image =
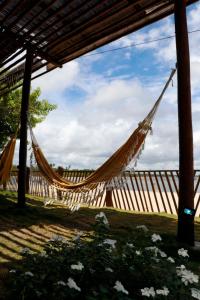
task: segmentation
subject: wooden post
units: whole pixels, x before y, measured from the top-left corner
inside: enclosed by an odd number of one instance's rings
[[[63,168],[60,166],[58,166],[57,173],[62,177],[64,174],[64,168]],[[58,200],[62,200],[62,198],[63,194],[61,190],[58,189],[57,192],[57,198]]]
[[[20,138],[19,159],[19,165],[18,186],[18,206],[20,207],[24,207],[25,205],[26,182],[26,173],[27,151],[27,128],[28,118],[29,102],[30,88],[31,80],[31,76],[33,57],[33,53],[31,49],[27,49],[25,66],[22,92],[21,113],[21,117]]]
[[[178,91],[178,111],[179,133],[179,197],[178,220],[178,226],[177,239],[190,245],[194,245],[194,217],[188,216],[184,213],[184,208],[194,209],[194,181],[193,158],[193,135],[192,124],[191,101],[190,69],[190,60],[188,36],[186,10],[186,0],[175,0],[175,24],[176,38],[177,60]]]
[[[3,182],[3,190],[6,191],[7,189],[7,182]]]
[[[28,194],[29,194],[29,188],[30,184],[29,186],[30,176],[30,168],[28,167],[26,167],[26,189],[25,193]]]
[[[108,189],[106,189],[105,202],[106,207],[113,207],[112,194],[112,190]]]

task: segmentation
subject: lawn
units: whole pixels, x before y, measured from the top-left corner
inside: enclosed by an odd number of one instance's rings
[[[3,296],[4,284],[9,273],[9,269],[18,267],[22,258],[20,253],[23,248],[27,247],[33,252],[37,253],[43,249],[43,245],[51,238],[55,235],[60,235],[68,239],[76,235],[76,232],[80,230],[91,234],[91,224],[94,224],[96,215],[101,211],[105,213],[109,221],[111,229],[110,234],[112,238],[117,238],[122,240],[128,236],[130,232],[134,231],[137,225],[146,225],[150,232],[163,235],[169,240],[169,244],[166,245],[166,249],[177,247],[175,239],[177,223],[177,217],[173,215],[152,213],[137,213],[124,211],[116,209],[100,208],[92,208],[82,207],[80,210],[73,213],[65,207],[61,205],[53,205],[45,207],[43,205],[42,199],[38,198],[27,198],[27,208],[21,210],[16,207],[16,194],[8,192],[0,192],[0,292]],[[195,227],[196,239],[200,241],[200,218],[195,219]],[[194,268],[199,272],[199,266],[197,262],[200,258],[199,252],[194,252],[193,258]],[[0,295],[0,300],[4,297]]]

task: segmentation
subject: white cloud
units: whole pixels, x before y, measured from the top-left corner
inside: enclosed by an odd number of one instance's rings
[[[65,166],[70,165],[74,167],[89,168],[96,168],[116,150],[128,137],[132,131],[137,125],[146,115],[152,106],[159,94],[160,87],[155,89],[144,89],[142,84],[139,79],[135,78],[128,80],[107,80],[103,79],[96,84],[102,88],[93,88],[93,93],[88,93],[84,100],[79,106],[71,107],[66,103],[50,114],[46,121],[37,126],[35,132],[41,147],[51,163],[61,164]],[[148,153],[152,153],[152,147],[154,148],[155,143],[162,146],[161,141],[165,127],[165,124],[161,132],[156,133],[157,140],[153,140],[149,145],[147,149]],[[173,111],[172,105],[165,100],[165,105],[158,115],[158,120],[166,114],[166,110]],[[81,79],[84,76],[79,65]],[[167,136],[171,134],[170,131],[164,133]],[[93,76],[91,72],[89,76]],[[158,133],[160,136],[158,140]]]
[[[73,61],[65,65],[61,68],[58,68],[47,74],[33,81],[33,85],[32,83],[33,88],[39,86],[40,86],[42,92],[45,97],[50,97],[53,93],[54,97],[55,95],[59,95],[59,96],[69,87],[73,86],[78,78],[79,72],[80,72],[79,67],[79,63],[78,65],[77,61]]]

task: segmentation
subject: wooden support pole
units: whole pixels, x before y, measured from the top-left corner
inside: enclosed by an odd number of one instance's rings
[[[19,158],[19,165],[18,186],[18,206],[20,207],[24,207],[25,205],[25,196],[27,184],[26,181],[26,173],[27,151],[27,126],[28,120],[29,102],[30,88],[31,80],[31,76],[33,57],[33,53],[31,49],[27,49],[25,66],[22,92],[21,113],[20,139]]]
[[[108,189],[110,190],[106,189],[105,202],[106,207],[113,207],[112,194],[112,190]]]
[[[179,196],[178,219],[178,226],[177,239],[190,245],[194,245],[194,217],[186,215],[184,212],[184,208],[194,209],[194,180],[193,157],[193,136],[192,123],[191,100],[190,68],[190,60],[189,47],[186,12],[186,0],[175,0],[175,23],[176,39],[177,61],[178,94],[178,112],[179,134]]]

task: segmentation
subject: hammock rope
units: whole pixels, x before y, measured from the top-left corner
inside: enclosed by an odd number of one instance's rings
[[[55,186],[58,189],[71,192],[87,192],[96,188],[100,184],[104,184],[109,185],[115,177],[119,177],[125,169],[132,161],[136,160],[144,144],[147,135],[151,129],[152,123],[160,103],[166,90],[168,87],[177,69],[172,69],[171,73],[159,97],[155,103],[153,107],[143,121],[139,123],[137,128],[133,132],[125,143],[93,173],[84,179],[79,182],[75,183],[70,181],[63,178],[52,169],[39,146],[36,139],[32,129],[30,126],[30,131],[32,142],[33,151],[38,167],[42,174],[50,184]]]

